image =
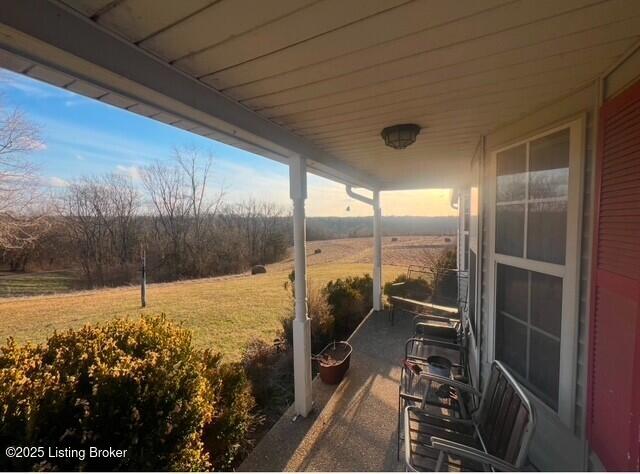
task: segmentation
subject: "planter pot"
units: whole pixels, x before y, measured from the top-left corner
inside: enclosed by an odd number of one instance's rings
[[[328,344],[314,359],[319,363],[319,372],[321,380],[325,383],[331,385],[336,385],[342,380],[349,367],[352,350],[352,346],[347,341],[341,341]]]

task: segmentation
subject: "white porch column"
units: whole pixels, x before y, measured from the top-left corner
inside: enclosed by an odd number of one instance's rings
[[[295,408],[298,415],[307,416],[312,406],[311,381],[311,352],[310,321],[307,314],[306,248],[305,200],[307,196],[306,163],[304,157],[295,156],[290,159],[290,196],[293,201],[294,265],[295,271],[295,318],[293,322],[294,376],[295,400]]]
[[[374,264],[373,275],[373,309],[377,311],[382,310],[382,235],[381,212],[379,191],[375,190],[373,193],[373,209],[374,213],[373,222],[374,250],[374,256],[373,260]]]

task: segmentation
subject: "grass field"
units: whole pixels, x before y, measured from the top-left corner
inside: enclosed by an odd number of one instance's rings
[[[289,293],[283,287],[293,263],[288,259],[268,267],[268,273],[254,276],[244,275],[152,285],[148,285],[148,307],[141,311],[139,288],[131,287],[29,297],[0,299],[0,340],[4,342],[10,335],[19,341],[41,341],[54,331],[104,321],[117,316],[136,316],[141,313],[165,313],[172,321],[180,322],[193,331],[195,343],[199,346],[214,348],[232,359],[239,357],[245,344],[256,336],[271,341],[278,333],[281,317],[286,314],[291,304]],[[342,241],[328,241],[309,244],[309,254],[316,248],[322,248],[321,254],[309,256],[308,280],[310,285],[323,285],[329,280],[350,275],[361,275],[373,271],[368,261],[371,249],[369,239],[347,239]],[[438,247],[438,243],[406,238],[392,244],[386,238],[385,246],[390,247],[385,255],[384,278],[387,282],[406,269],[406,265],[414,261],[418,249]]]
[[[70,271],[60,270],[62,271],[51,271],[34,273],[19,274],[15,274],[8,272],[0,272],[0,298],[12,297],[29,296],[39,294],[55,294],[70,291],[78,287],[79,283],[75,274]]]

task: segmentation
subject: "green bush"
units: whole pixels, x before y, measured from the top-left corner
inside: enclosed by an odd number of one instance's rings
[[[332,309],[327,300],[325,289],[321,289],[309,285],[307,293],[307,308],[311,326],[311,338],[312,352],[316,353],[322,350],[326,345],[335,340],[335,318]],[[295,309],[292,299],[292,304],[288,315],[281,319],[284,338],[289,347],[293,347],[293,321],[295,317]]]
[[[433,294],[433,302],[441,304],[456,304],[458,288],[457,274],[455,271],[457,265],[456,248],[445,248],[439,253],[434,255],[430,265],[430,269],[433,274],[434,279],[433,284],[434,289]]]
[[[293,332],[294,308],[293,301],[294,295],[293,282],[296,276],[291,272],[285,285],[292,295],[292,304],[286,316],[281,320],[283,340],[272,344],[256,339],[247,346],[242,358],[244,370],[251,384],[256,403],[268,424],[277,420],[293,401],[294,392],[293,369]],[[372,305],[372,291],[373,283],[369,274],[362,277],[351,277],[330,282],[323,288],[309,287],[307,296],[308,312],[311,322],[311,334],[312,352],[317,353],[331,342],[348,338],[368,312]]]
[[[324,288],[320,289],[309,287],[307,295],[308,314],[311,320],[312,352],[317,353],[333,341],[347,339],[364,318],[373,305],[372,293],[373,283],[372,278],[366,274],[360,277],[349,277],[329,282]],[[284,338],[290,348],[293,344],[293,329],[294,309],[293,303],[289,314],[282,319],[282,325]],[[291,288],[292,297],[295,296],[292,283],[286,282],[284,288]],[[295,276],[293,272],[289,275],[289,281],[293,282]]]
[[[386,296],[395,296],[421,299],[428,298],[432,291],[430,284],[424,278],[410,278],[405,274],[400,274],[391,282],[385,283],[383,291]],[[398,283],[402,283],[402,285],[397,285]]]
[[[234,380],[230,373],[234,370],[219,363],[218,356],[193,349],[190,332],[168,322],[164,316],[144,316],[136,320],[116,319],[105,324],[53,334],[44,345],[17,345],[11,340],[0,351],[0,443],[4,446],[35,446],[69,448],[89,451],[89,447],[126,449],[126,456],[121,458],[52,458],[39,460],[1,457],[0,467],[6,470],[203,470],[212,467],[203,440],[203,432],[228,434],[230,430],[223,427],[239,420],[248,424],[248,419],[238,414],[250,406],[242,380]],[[230,441],[222,441],[210,451],[225,463],[236,448],[225,447],[224,443],[237,444],[235,434]],[[236,408],[239,391],[241,400]]]
[[[363,276],[359,277],[348,277],[344,279],[338,279],[327,284],[323,291],[331,308],[331,311],[335,319],[334,328],[334,336],[336,340],[347,339],[364,318],[373,305],[373,282],[371,277],[367,273]]]

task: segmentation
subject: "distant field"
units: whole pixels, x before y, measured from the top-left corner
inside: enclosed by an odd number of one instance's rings
[[[0,298],[20,296],[30,296],[40,294],[52,294],[70,291],[78,287],[77,277],[70,271],[52,271],[33,273],[15,274],[8,272],[0,272]]]
[[[243,275],[152,285],[148,287],[148,305],[143,312],[139,305],[139,288],[133,287],[79,292],[55,295],[0,299],[0,341],[12,336],[19,341],[41,341],[54,331],[104,321],[116,316],[135,316],[141,313],[165,313],[172,319],[193,330],[195,343],[201,347],[211,347],[222,352],[229,358],[237,358],[248,341],[255,337],[271,340],[276,337],[280,325],[279,320],[287,311],[291,303],[284,285],[293,263],[287,260],[270,266],[266,275]],[[371,273],[371,239],[343,239],[308,243],[308,254],[320,247],[322,253],[309,256],[308,280],[310,285],[321,285],[332,279],[352,275]],[[442,239],[433,237],[404,237],[395,242],[385,237],[384,279],[388,281],[404,271],[407,265],[419,259],[421,252],[442,246]],[[56,287],[55,278],[34,273],[32,286],[45,285],[48,292]],[[7,288],[20,284],[4,277],[0,279],[0,295],[7,294]],[[29,280],[29,275],[21,275],[22,280]]]

